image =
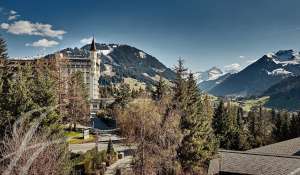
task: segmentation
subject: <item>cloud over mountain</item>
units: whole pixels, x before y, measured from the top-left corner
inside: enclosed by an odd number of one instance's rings
[[[83,44],[90,44],[92,41],[93,37],[88,37],[90,38],[84,38],[80,40],[80,43]]]
[[[42,47],[46,48],[55,46],[59,44],[57,41],[52,40],[48,40],[44,38],[44,39],[39,40],[32,43],[27,43],[26,46],[38,47]]]
[[[225,72],[230,73],[234,73],[238,72],[242,69],[241,65],[237,63],[235,63],[228,65],[224,66],[224,68]]]
[[[18,20],[20,21],[16,21],[10,24],[6,23],[2,23],[0,26],[2,30],[3,29],[7,31],[9,33],[17,35],[34,35],[39,36],[50,37],[55,38],[62,39],[64,34],[67,32],[63,30],[54,30],[50,24],[37,23],[33,23],[29,21],[23,20]]]

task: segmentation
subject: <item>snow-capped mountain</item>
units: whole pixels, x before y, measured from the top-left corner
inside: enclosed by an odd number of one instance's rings
[[[261,58],[241,71],[235,74],[231,75],[222,82],[214,87],[209,92],[215,95],[224,96],[246,96],[259,95],[261,94],[273,85],[281,81],[286,78],[293,76],[300,76],[300,56],[299,52],[292,50],[281,50],[275,53],[270,53],[265,55]]]
[[[223,75],[223,74],[222,70],[216,67],[212,67],[212,68],[208,70],[203,72],[199,72],[197,76],[197,79],[199,83],[203,82],[204,81],[215,80],[219,78],[219,77]]]
[[[96,43],[96,46],[99,58],[101,58],[101,73],[100,84],[119,83],[126,79],[127,80],[134,84],[141,84],[146,85],[153,84],[159,80],[160,75],[166,80],[172,80],[175,78],[175,74],[172,70],[168,68],[157,59],[141,50],[134,47],[128,45],[108,44],[102,44]],[[90,45],[89,44],[79,48],[68,48],[58,51],[69,57],[86,58],[89,56]]]
[[[207,92],[209,91],[216,86],[221,83],[231,75],[231,73],[228,73],[224,74],[215,79],[203,81],[198,84],[198,86],[200,89],[201,90]]]

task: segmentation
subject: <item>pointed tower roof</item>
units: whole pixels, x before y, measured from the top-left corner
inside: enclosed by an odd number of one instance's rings
[[[96,51],[96,46],[94,38],[94,36],[91,44],[90,51]]]

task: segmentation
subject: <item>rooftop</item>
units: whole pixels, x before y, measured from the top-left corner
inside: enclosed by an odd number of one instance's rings
[[[223,150],[219,150],[219,154],[217,158],[211,161],[209,168],[209,174],[218,174],[216,173],[225,174],[239,174],[258,175],[262,174],[267,175],[271,175],[275,174],[282,175],[290,174],[291,175],[295,175],[300,174],[300,138],[297,138],[289,140],[269,145],[246,151],[237,151]]]

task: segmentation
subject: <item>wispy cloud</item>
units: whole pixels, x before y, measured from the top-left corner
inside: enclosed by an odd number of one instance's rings
[[[14,20],[18,18],[19,17],[21,16],[16,12],[17,11],[11,10],[9,13],[8,20]]]
[[[242,55],[238,57],[242,59],[246,57]]]
[[[224,66],[224,68],[225,72],[230,73],[234,73],[239,72],[242,68],[242,66],[241,65],[237,63],[235,63],[228,65]]]
[[[14,20],[18,18],[19,17],[21,16],[19,15],[10,15],[8,18],[8,20]]]
[[[10,14],[13,15],[17,14],[17,12],[13,10],[10,10]]]
[[[257,61],[257,59],[251,59],[246,61],[247,64],[251,64]]]
[[[52,40],[48,40],[44,38],[44,39],[39,40],[32,43],[27,43],[26,46],[38,47],[49,48],[49,47],[53,47],[59,44],[57,41]]]
[[[80,40],[80,43],[83,44],[90,44],[92,41],[93,37],[88,37],[90,38],[84,38]]]
[[[10,24],[6,23],[2,23],[0,26],[2,30],[3,29],[7,31],[9,33],[17,35],[30,35],[43,36],[55,38],[62,39],[64,34],[67,32],[63,30],[54,30],[50,24],[37,23],[33,23],[29,21],[21,20],[18,21],[16,21]]]

